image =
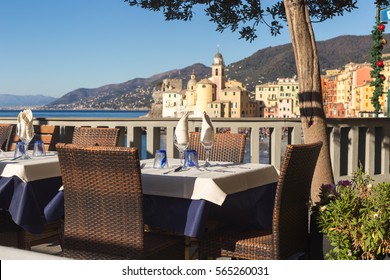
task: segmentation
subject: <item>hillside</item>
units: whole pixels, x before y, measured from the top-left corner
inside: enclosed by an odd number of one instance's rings
[[[274,81],[278,78],[282,78],[293,77],[296,73],[295,63],[293,49],[291,43],[279,46],[266,48],[258,51],[251,56],[228,66],[226,71],[229,78],[238,80],[246,83],[249,90],[254,90],[256,84]],[[318,51],[320,64],[321,74],[325,74],[325,70],[341,68],[350,62],[359,63],[370,62],[370,51],[372,44],[371,36],[353,36],[347,35],[334,38],[329,40],[317,42]],[[385,47],[382,53],[390,53],[390,47]],[[390,35],[384,35],[389,41]]]
[[[29,107],[42,106],[50,103],[57,99],[56,98],[48,96],[38,95],[22,95],[24,96],[19,95],[5,94],[0,94],[0,108],[5,109],[17,107]]]
[[[118,84],[107,85],[93,89],[87,89],[83,88],[72,91],[48,105],[47,108],[60,109],[127,109],[131,110],[138,109],[146,109],[150,108],[153,102],[152,94],[155,89],[159,89],[162,80],[166,78],[183,78],[184,88],[191,74],[195,73],[198,80],[211,74],[211,68],[202,64],[195,64],[182,69],[177,69],[154,75],[148,78],[139,78]],[[274,81],[278,78],[292,77],[296,75],[296,71],[293,51],[291,43],[278,46],[265,48],[244,59],[226,66],[226,75],[228,79],[235,79],[245,84],[248,90],[254,91],[256,85],[264,82]],[[371,36],[354,36],[346,35],[323,41],[318,42],[318,50],[321,70],[341,68],[346,64],[351,62],[358,63],[369,62],[370,58],[369,55],[372,44]],[[383,53],[390,53],[390,47],[385,47]],[[390,35],[385,35],[386,39],[390,40]]]

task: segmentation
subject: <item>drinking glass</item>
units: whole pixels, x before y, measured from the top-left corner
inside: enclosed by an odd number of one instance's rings
[[[25,147],[25,155],[21,158],[24,159],[31,159],[31,158],[28,154],[28,148],[29,144],[33,138],[34,136],[34,129],[32,126],[32,130],[31,137],[21,137],[21,131],[19,131],[18,125],[17,127],[17,135],[18,135],[20,139],[23,143]]]
[[[208,140],[202,140],[201,143],[204,148],[206,153],[206,157],[204,165],[204,167],[210,167],[211,165],[209,161],[210,154],[212,147],[214,143],[214,139],[212,138]]]
[[[33,157],[41,157],[46,155],[45,150],[44,142],[41,140],[36,140],[34,144]]]
[[[174,144],[178,151],[179,151],[180,165],[182,168],[183,166],[183,160],[185,152],[189,144],[188,141],[179,143],[177,140],[177,138],[175,134],[174,140]],[[188,137],[187,138],[188,140]]]
[[[167,156],[166,155],[166,150],[157,150],[155,154],[154,165],[153,163],[153,168],[168,168]]]

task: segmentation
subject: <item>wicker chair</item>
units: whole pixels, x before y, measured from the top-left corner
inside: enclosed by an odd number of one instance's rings
[[[120,131],[119,128],[102,128],[80,127],[75,127],[73,133],[72,143],[85,146],[99,146],[114,147],[118,146],[119,136]]]
[[[230,133],[216,133],[214,139],[214,143],[210,155],[210,161],[214,161],[237,162],[242,163],[244,159],[244,155],[246,142],[246,134]],[[199,160],[206,160],[205,150],[201,144],[200,139],[200,132],[190,132],[190,139],[188,149],[192,149],[197,151]]]
[[[8,149],[8,145],[10,140],[11,134],[13,127],[13,125],[5,124],[0,124],[0,149],[7,151]]]
[[[211,233],[200,240],[199,248],[200,258],[204,258],[209,257],[214,258],[222,256],[238,259],[262,259],[266,260],[279,259],[288,259],[303,253],[308,253],[308,205],[312,178],[322,143],[322,142],[310,144],[288,145],[286,151],[276,191],[273,215],[273,222],[272,229],[268,230],[257,230],[223,229]]]
[[[143,212],[143,201],[139,157],[137,148],[95,146],[83,147],[79,145],[58,143],[57,147],[64,188],[65,217],[64,232],[64,256],[77,259],[184,259],[184,238],[175,236],[165,236],[144,231]]]
[[[59,126],[49,125],[34,125],[34,137],[32,141],[31,141],[29,145],[29,149],[33,149],[34,143],[38,140],[42,140],[45,146],[45,150],[48,151],[55,151],[55,146],[59,141]],[[8,150],[13,151],[16,149],[16,144],[19,140],[19,138],[17,134],[16,133],[16,127],[15,125],[12,131],[10,139],[11,139],[10,144],[9,142]]]

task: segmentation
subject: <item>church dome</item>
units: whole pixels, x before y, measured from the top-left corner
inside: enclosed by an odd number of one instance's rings
[[[219,51],[215,54],[214,58],[216,58],[223,59],[222,55]]]
[[[187,84],[187,88],[188,90],[192,90],[195,89],[197,83],[196,78],[194,74],[193,75],[192,73],[191,78],[188,82]]]
[[[223,59],[222,54],[218,51],[215,55],[213,61],[213,65],[223,65]]]
[[[200,84],[215,84],[213,82],[206,78],[205,78],[201,80],[197,83]]]

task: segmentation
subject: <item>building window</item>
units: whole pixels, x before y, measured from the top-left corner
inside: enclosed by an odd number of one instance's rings
[[[215,75],[218,76],[218,69],[215,69]]]

